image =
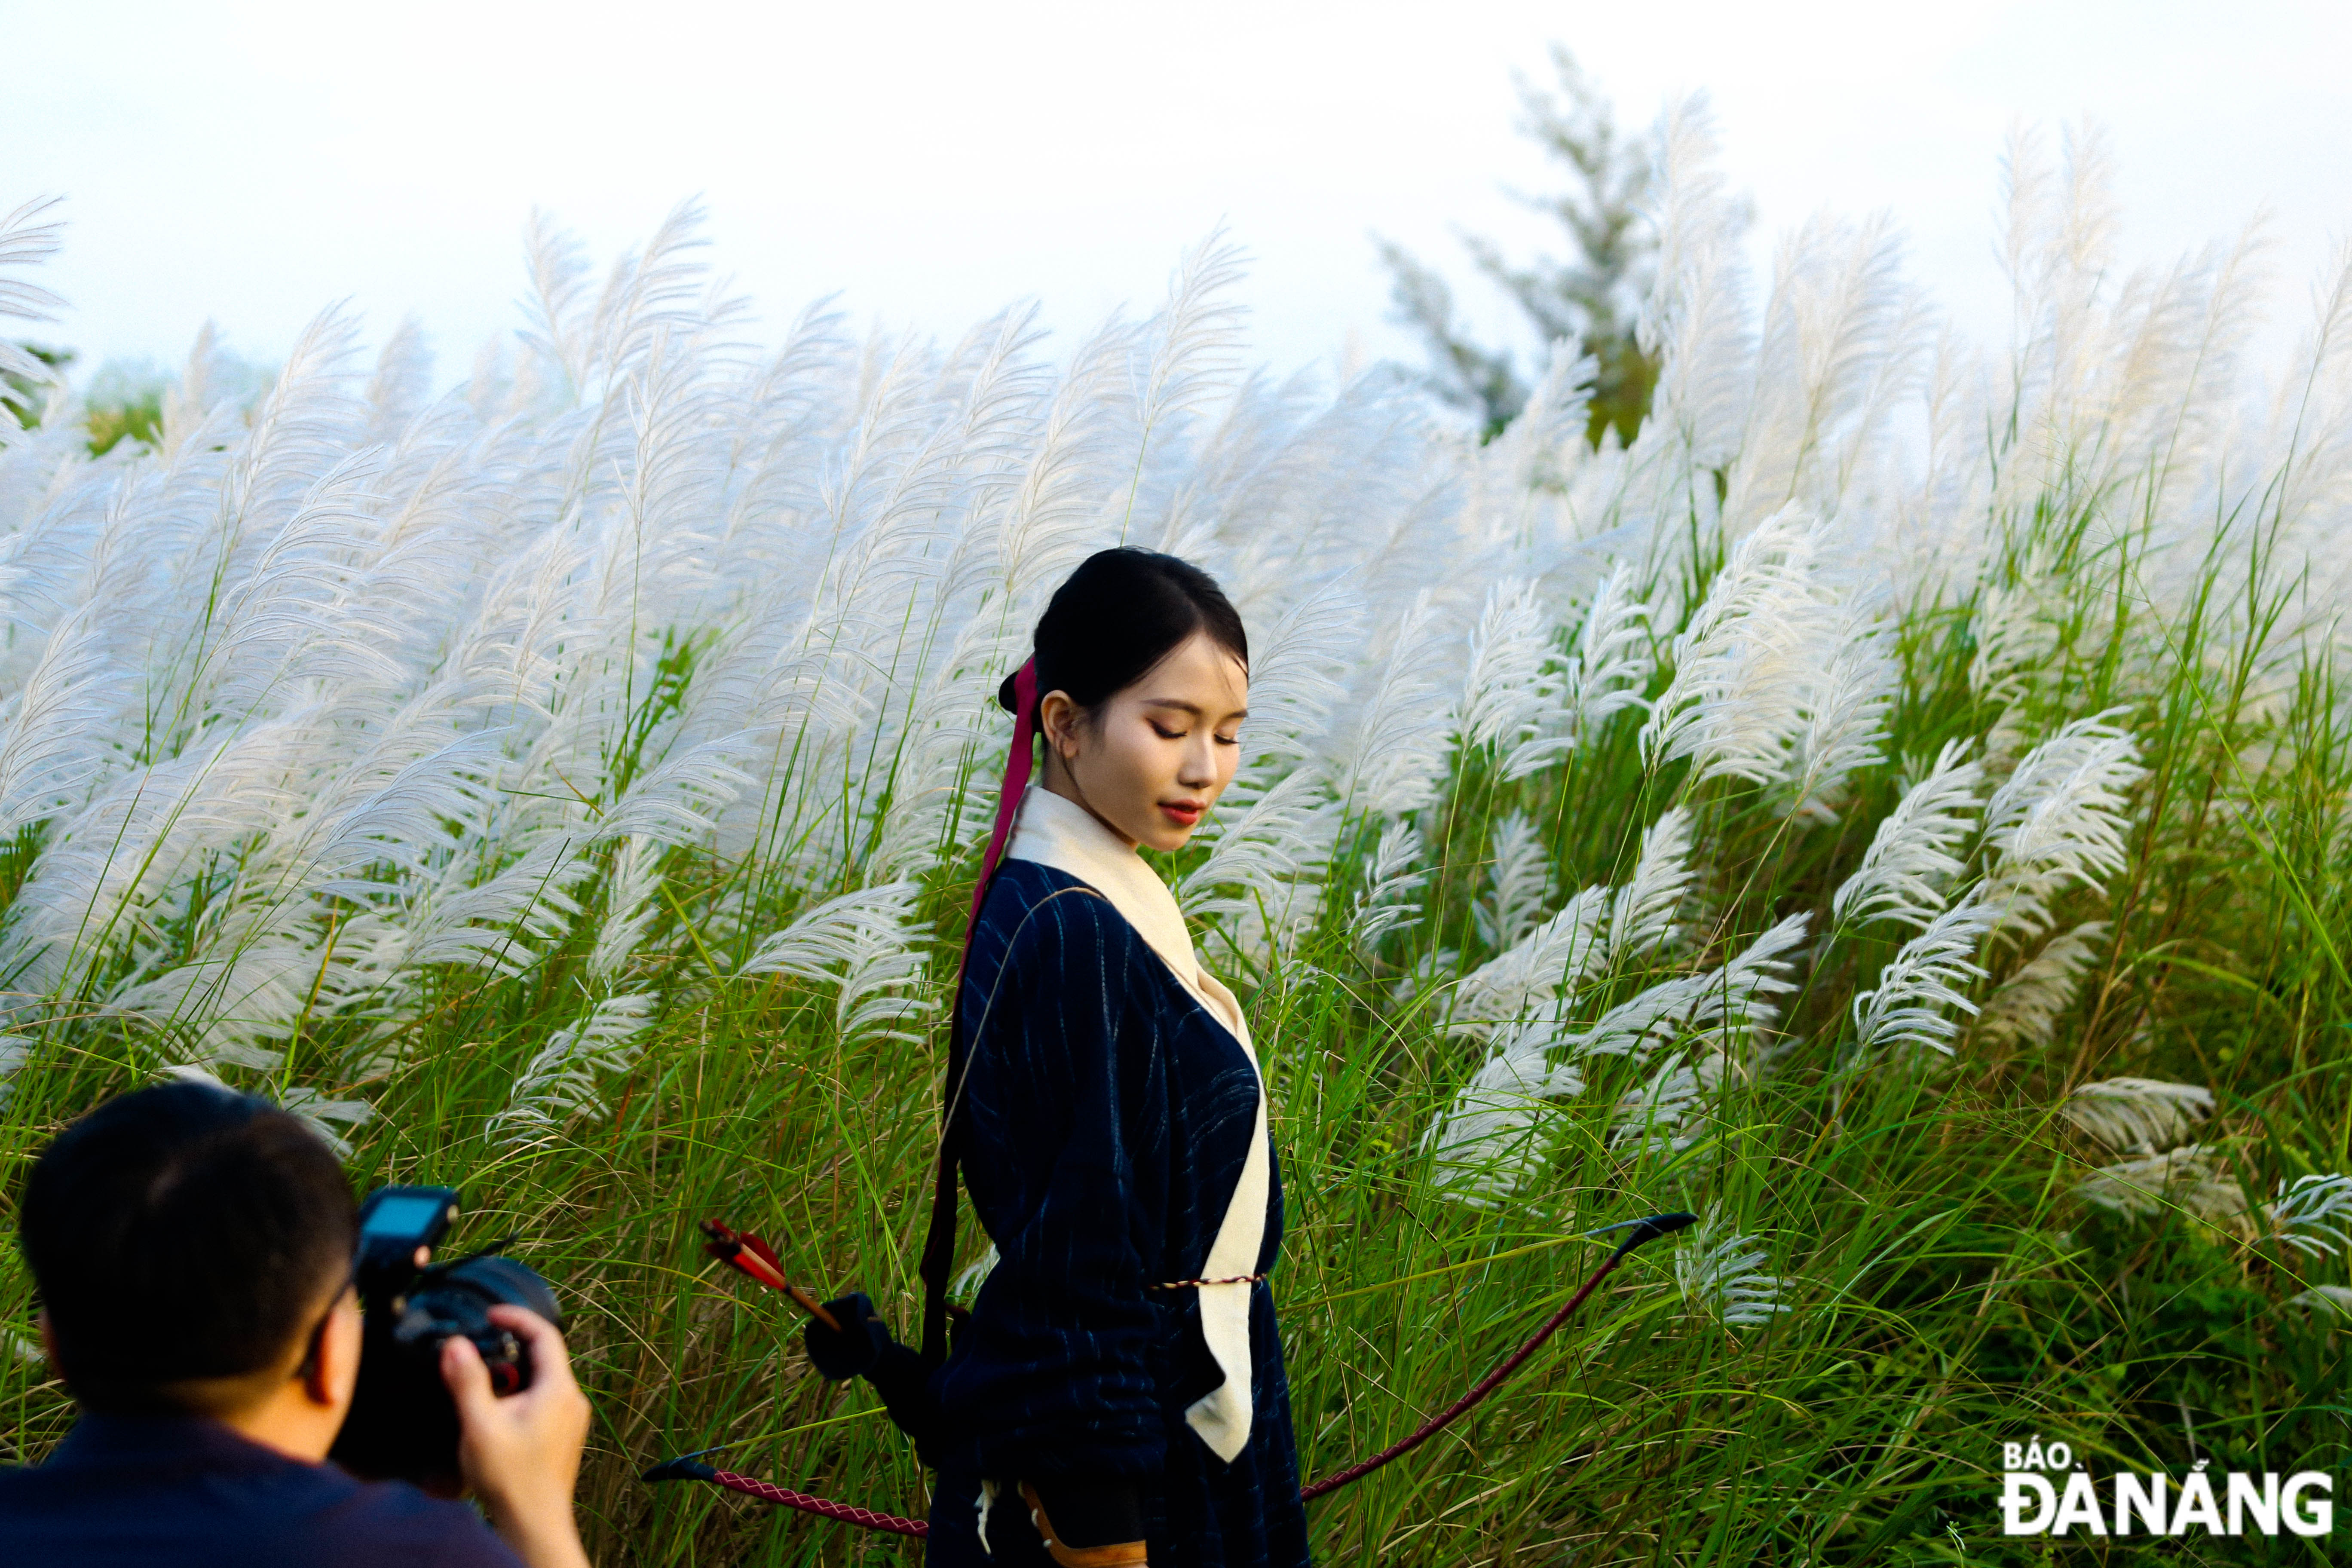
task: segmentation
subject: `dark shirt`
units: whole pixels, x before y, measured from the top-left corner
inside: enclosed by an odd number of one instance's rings
[[[364,1568],[432,1564],[439,1568],[520,1568],[520,1561],[467,1506],[431,1499],[406,1482],[362,1483],[331,1464],[306,1464],[249,1440],[216,1422],[194,1417],[106,1415],[86,1412],[47,1462],[33,1468],[0,1470],[0,1563],[17,1568]]]
[[[969,1120],[962,1167],[972,1206],[999,1254],[931,1386],[939,1401],[940,1452],[925,1555],[929,1568],[1009,1568],[1027,1508],[1001,1496],[990,1512],[988,1553],[978,1538],[982,1478],[1081,1489],[1132,1483],[1153,1568],[1305,1568],[1309,1559],[1277,1321],[1266,1282],[1250,1288],[1253,1425],[1247,1444],[1229,1465],[1187,1426],[1185,1409],[1224,1380],[1201,1331],[1197,1291],[1161,1285],[1201,1276],[1251,1148],[1260,1087],[1248,1054],[1103,896],[1062,869],[1011,858],[999,867],[976,923],[959,1001],[970,1063],[962,1091]],[[1275,1267],[1283,1226],[1278,1161],[1269,1167],[1268,1213],[1255,1274]]]

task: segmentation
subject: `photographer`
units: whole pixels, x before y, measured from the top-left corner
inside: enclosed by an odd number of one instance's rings
[[[11,1564],[450,1564],[578,1568],[586,1563],[571,1505],[590,1414],[555,1328],[520,1308],[496,1307],[490,1316],[528,1345],[538,1373],[524,1392],[499,1399],[476,1346],[460,1335],[441,1344],[439,1369],[457,1408],[459,1466],[497,1533],[459,1503],[435,1500],[404,1481],[362,1483],[325,1460],[352,1402],[363,1331],[352,1274],[357,1216],[336,1157],[305,1124],[257,1098],[185,1082],[136,1091],[103,1105],[58,1135],[36,1162],[21,1194],[19,1239],[37,1285],[48,1361],[81,1405],[78,1425],[44,1465],[0,1473],[0,1562]]]

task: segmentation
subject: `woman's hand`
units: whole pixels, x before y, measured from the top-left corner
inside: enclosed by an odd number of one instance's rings
[[[803,1344],[816,1370],[828,1380],[838,1382],[870,1373],[895,1342],[871,1300],[863,1293],[853,1293],[825,1303],[823,1310],[840,1326],[838,1332],[813,1316],[803,1329]]]

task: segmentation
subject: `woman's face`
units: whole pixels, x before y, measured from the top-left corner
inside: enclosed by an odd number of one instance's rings
[[[1245,714],[1247,676],[1239,659],[1198,631],[1134,682],[1085,717],[1064,691],[1050,692],[1040,704],[1047,742],[1045,786],[1078,802],[1128,841],[1165,852],[1181,848],[1236,772],[1239,759],[1238,729]]]

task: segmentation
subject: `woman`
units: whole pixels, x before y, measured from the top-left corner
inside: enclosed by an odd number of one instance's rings
[[[1234,996],[1200,965],[1174,897],[1136,849],[1178,850],[1235,773],[1247,682],[1247,642],[1238,616],[1211,577],[1174,557],[1120,548],[1090,557],[1055,594],[1036,629],[1033,707],[1009,680],[1000,699],[1017,712],[1015,788],[1032,725],[1045,741],[1043,780],[1021,797],[1006,856],[985,888],[967,949],[950,1083],[949,1142],[997,1258],[931,1386],[938,1423],[928,1447],[940,1470],[927,1552],[932,1564],[1306,1564],[1307,1550],[1276,1322],[1265,1277],[1277,1252],[1282,1211],[1261,1075]]]

